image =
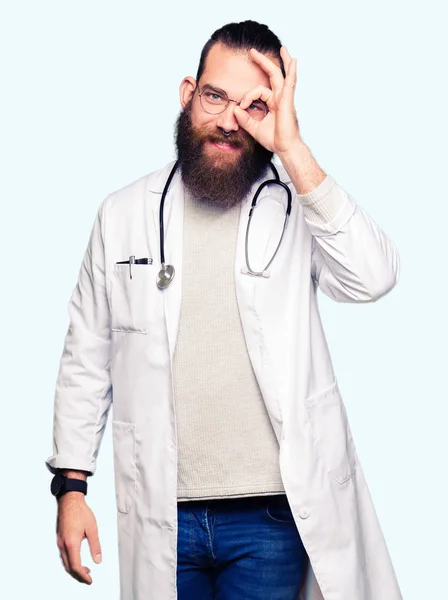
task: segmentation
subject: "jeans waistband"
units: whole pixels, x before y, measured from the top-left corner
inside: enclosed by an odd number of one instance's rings
[[[178,501],[178,508],[188,508],[194,507],[198,508],[213,507],[219,508],[221,506],[230,507],[257,506],[264,505],[267,501],[281,504],[287,502],[286,493],[281,493],[279,494],[273,494],[237,497],[227,497],[212,499],[197,499],[181,501]]]

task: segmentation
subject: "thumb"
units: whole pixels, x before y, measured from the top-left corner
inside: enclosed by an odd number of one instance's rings
[[[96,528],[94,529],[90,529],[86,530],[86,535],[92,557],[95,563],[101,563],[102,558],[101,551],[101,546],[99,541],[98,532]]]

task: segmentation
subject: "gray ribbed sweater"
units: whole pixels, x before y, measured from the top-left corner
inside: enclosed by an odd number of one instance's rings
[[[178,438],[178,500],[207,499],[284,493],[279,467],[279,447],[247,351],[236,299],[234,280],[234,264],[240,205],[227,209],[214,205],[208,201],[194,198],[185,189],[183,264],[183,283],[180,321],[173,366],[174,392]]]

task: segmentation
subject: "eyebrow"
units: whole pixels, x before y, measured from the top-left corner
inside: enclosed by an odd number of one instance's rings
[[[224,90],[211,84],[207,83],[203,85],[203,89],[207,87],[207,88],[211,88],[214,91],[219,92],[222,94],[229,95]]]
[[[227,96],[228,97],[229,97],[226,91],[209,83],[205,83],[202,89],[208,88],[214,91]],[[259,102],[266,106],[267,108],[267,104],[260,98],[253,100],[253,102]]]

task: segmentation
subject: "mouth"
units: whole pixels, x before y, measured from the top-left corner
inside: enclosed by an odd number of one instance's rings
[[[215,147],[224,152],[231,152],[240,151],[241,149],[240,147],[232,145],[232,144],[225,142],[215,142],[213,141],[208,143]]]

